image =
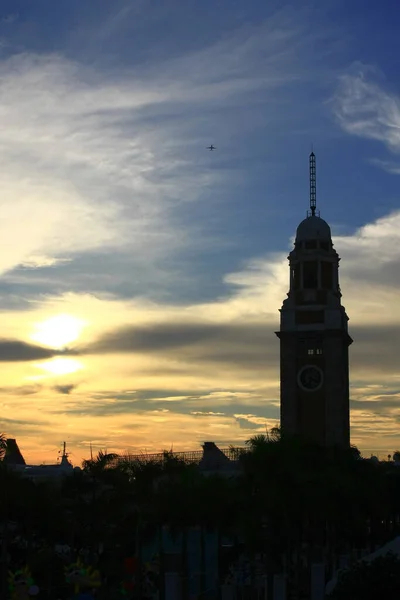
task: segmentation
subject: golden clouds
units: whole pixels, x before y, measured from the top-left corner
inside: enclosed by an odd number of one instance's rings
[[[118,451],[146,448],[153,451],[173,445],[175,449],[193,448],[208,438],[224,444],[241,443],[250,436],[276,424],[279,414],[279,346],[273,332],[278,327],[278,311],[288,287],[288,268],[285,254],[277,254],[252,261],[239,273],[227,275],[226,281],[231,287],[230,293],[212,302],[177,306],[139,300],[129,301],[88,295],[69,294],[47,299],[29,312],[9,313],[5,319],[6,337],[30,340],[34,329],[37,343],[56,346],[58,354],[3,364],[4,399],[10,412],[3,429],[25,440],[26,448],[34,455],[38,436],[58,444],[68,432],[76,461],[86,456],[89,441],[96,439],[99,446]],[[389,252],[396,229],[385,221],[382,225],[392,236],[379,235],[375,227],[365,228],[353,236],[335,238],[335,246],[342,257],[341,282],[344,302],[350,317],[350,332],[356,342],[351,348],[352,416],[353,442],[367,448],[395,447],[400,400],[398,353],[400,310],[396,272],[400,270],[400,254]],[[370,235],[380,243],[382,252],[377,254],[378,274],[370,268],[372,256],[364,256],[368,243],[357,244],[361,234],[368,241]],[[13,387],[23,390],[33,380],[39,385],[35,393],[30,393],[28,402],[24,391],[12,393]],[[4,363],[10,346],[5,346],[2,359]],[[67,353],[63,354],[63,345],[68,344]],[[38,422],[35,429],[28,424]]]

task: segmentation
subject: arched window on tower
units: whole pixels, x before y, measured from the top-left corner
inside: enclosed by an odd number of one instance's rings
[[[322,289],[324,289],[329,290],[333,288],[333,266],[331,262],[323,261],[322,260],[321,267],[321,281]]]
[[[305,261],[303,264],[303,289],[316,289],[318,286],[318,261]]]

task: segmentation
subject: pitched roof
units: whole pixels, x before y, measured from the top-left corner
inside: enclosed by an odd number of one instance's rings
[[[6,440],[6,450],[5,455],[3,460],[6,464],[13,465],[25,465],[26,463],[21,453],[17,443],[16,439],[10,438]]]

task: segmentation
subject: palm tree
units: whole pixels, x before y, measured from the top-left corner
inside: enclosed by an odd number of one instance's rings
[[[98,534],[101,530],[99,519],[101,516],[100,507],[98,503],[101,499],[102,494],[111,486],[112,490],[112,481],[114,473],[115,462],[118,457],[116,453],[108,453],[100,450],[95,458],[87,459],[82,462],[83,472],[87,474],[91,483],[91,505],[90,503],[91,519],[90,534],[92,551],[99,544]]]
[[[6,452],[7,446],[7,439],[5,434],[1,433],[0,434],[0,461],[3,460],[4,457]]]
[[[108,453],[100,450],[95,458],[87,459],[82,461],[82,468],[93,476],[93,475],[97,476],[103,474],[106,469],[111,467],[115,465],[116,459],[118,458],[118,454],[114,453]]]

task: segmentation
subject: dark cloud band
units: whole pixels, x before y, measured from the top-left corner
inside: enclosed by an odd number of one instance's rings
[[[0,362],[27,362],[37,360],[49,359],[55,356],[77,354],[72,350],[57,350],[36,345],[17,340],[7,339],[0,339]]]

